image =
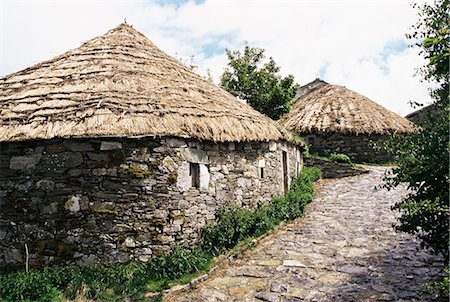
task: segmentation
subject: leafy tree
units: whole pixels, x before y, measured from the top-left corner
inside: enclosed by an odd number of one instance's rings
[[[285,113],[289,112],[290,108],[290,101],[295,95],[299,87],[294,81],[294,77],[291,74],[283,78],[278,74],[280,69],[271,56],[268,62],[263,63],[265,50],[260,48],[251,47],[246,43],[243,52],[226,50],[229,62],[227,67],[221,77],[221,87],[228,91],[235,96],[247,101],[251,106],[260,112],[274,119],[278,119]]]
[[[401,183],[407,183],[411,193],[402,201],[394,205],[393,209],[401,211],[401,215],[397,229],[408,233],[417,235],[420,239],[422,247],[431,248],[434,252],[443,254],[447,263],[449,254],[449,152],[449,126],[448,122],[449,112],[449,85],[448,81],[449,73],[449,0],[436,0],[431,4],[425,4],[419,7],[419,20],[413,28],[413,33],[406,36],[415,41],[413,46],[421,48],[420,54],[427,59],[427,64],[420,69],[419,73],[425,81],[437,83],[437,88],[431,91],[431,95],[434,99],[433,108],[428,116],[421,124],[422,128],[417,131],[406,136],[393,135],[385,144],[385,148],[395,156],[399,166],[385,176],[385,187],[390,189],[397,186]]]

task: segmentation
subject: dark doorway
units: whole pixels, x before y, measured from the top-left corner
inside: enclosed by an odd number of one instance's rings
[[[288,160],[287,153],[286,151],[282,151],[282,156],[283,174],[284,190],[285,192],[289,189],[288,176]]]
[[[199,188],[200,186],[200,167],[198,163],[190,163],[190,171],[191,181],[191,186],[195,188]]]

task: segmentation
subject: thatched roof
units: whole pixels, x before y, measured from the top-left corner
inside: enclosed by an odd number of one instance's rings
[[[406,119],[388,110],[380,105],[361,95],[343,86],[331,85],[325,82],[316,80],[315,83],[321,85],[304,85],[314,87],[305,93],[300,94],[298,98],[294,100],[291,112],[282,117],[280,121],[288,130],[304,133],[328,133],[332,132],[336,133],[373,134],[386,134],[392,132],[405,133],[413,130],[413,124]]]
[[[263,141],[285,139],[282,128],[270,119],[237,100],[234,96],[205,80],[159,49],[142,34],[126,24],[122,24],[104,35],[88,41],[78,48],[67,52],[57,57],[0,79],[0,141],[7,141],[37,139],[47,139],[57,137],[85,137],[108,136],[128,137],[139,136],[167,136],[192,137],[205,140],[222,141]]]

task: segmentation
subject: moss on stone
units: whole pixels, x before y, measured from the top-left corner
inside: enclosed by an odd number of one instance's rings
[[[134,167],[130,167],[123,170],[122,171],[123,173],[132,175],[136,177],[137,178],[141,178],[141,179],[150,177],[150,176],[154,175],[154,172],[149,171],[139,168]]]

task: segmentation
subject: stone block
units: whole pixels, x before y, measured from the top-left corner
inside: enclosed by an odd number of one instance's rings
[[[207,190],[209,186],[210,176],[210,174],[207,167],[203,164],[200,164],[200,189],[205,190]]]
[[[266,161],[264,160],[266,159],[262,159],[258,160],[258,167],[261,168],[265,168]]]
[[[92,175],[97,176],[101,176],[106,175],[107,171],[107,169],[103,168],[96,168],[98,169],[93,169],[92,171]]]
[[[63,144],[67,150],[74,152],[77,152],[90,151],[94,150],[94,146],[90,142],[86,142],[74,140],[67,140],[63,142]]]
[[[209,164],[209,159],[206,152],[199,149],[186,148],[180,151],[180,157],[185,160],[191,163],[208,164]]]
[[[269,145],[269,151],[273,151],[272,152],[277,150],[277,143],[275,142],[270,142]]]
[[[170,138],[166,139],[166,145],[170,147],[175,148],[186,147],[187,145],[187,144],[184,140],[173,138]]]
[[[77,152],[63,152],[61,153],[51,154],[43,156],[42,160],[43,162],[42,164],[54,170],[56,170],[59,168],[73,168],[79,166],[80,166],[83,161],[83,157],[81,153]]]
[[[41,157],[40,155],[28,155],[26,156],[15,156],[11,157],[9,165],[9,168],[13,170],[27,170],[34,169],[39,161]]]
[[[136,247],[136,243],[134,238],[132,237],[128,237],[124,240],[123,245],[127,247],[132,248]]]
[[[122,149],[122,143],[113,141],[102,141],[100,145],[100,150],[104,151],[109,150],[115,150]]]
[[[65,149],[63,145],[61,144],[49,144],[51,145],[46,145],[45,150],[47,154],[60,153],[65,151]]]
[[[46,206],[42,207],[41,213],[45,215],[46,214],[53,214],[58,212],[59,210],[58,204],[57,202],[53,202]]]
[[[73,195],[66,201],[65,205],[65,209],[71,212],[76,212],[80,211],[80,196],[78,195]]]
[[[181,164],[178,168],[177,174],[178,174],[176,186],[182,192],[188,191],[192,184],[192,180],[190,174],[190,166],[188,162],[185,161],[181,163]]]
[[[98,162],[107,162],[111,159],[110,158],[108,153],[96,152],[88,152],[87,154],[89,159]]]
[[[53,191],[55,186],[55,182],[51,180],[38,180],[36,184],[36,188],[41,190],[44,191]]]
[[[162,172],[164,172],[168,173],[176,171],[177,167],[178,169],[178,164],[176,164],[174,160],[169,156],[166,156],[158,167]]]
[[[228,175],[230,173],[229,170],[228,166],[226,165],[222,165],[222,172],[223,174]]]

